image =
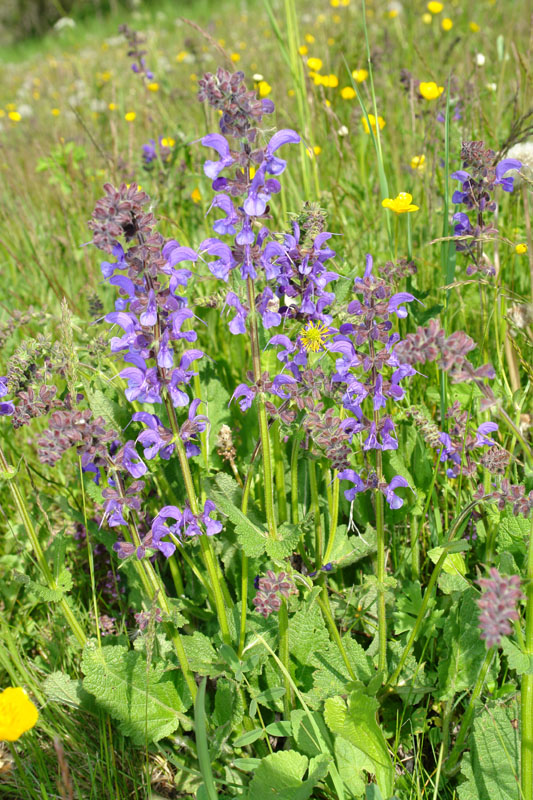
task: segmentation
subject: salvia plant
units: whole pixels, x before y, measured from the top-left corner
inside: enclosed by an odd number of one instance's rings
[[[106,184],[89,221],[91,254],[100,250],[102,280],[114,291],[114,305],[93,305],[100,337],[76,346],[73,319],[64,303],[59,342],[40,336],[19,345],[0,379],[0,413],[14,429],[30,428],[42,471],[54,478],[60,461],[78,471],[83,501],[61,506],[75,519],[74,549],[64,535],[44,545],[19,479],[25,469],[0,450],[0,467],[40,577],[14,576],[38,601],[57,605],[81,652],[79,685],[65,665],[45,682],[42,696],[59,705],[75,695],[78,714],[107,715],[136,746],[161,743],[189,776],[183,796],[261,798],[413,798],[412,771],[401,762],[414,736],[427,736],[427,751],[410,753],[434,772],[433,797],[476,797],[491,743],[484,730],[488,718],[506,746],[519,728],[521,776],[504,798],[533,798],[533,554],[529,539],[533,497],[516,454],[531,462],[522,427],[501,404],[494,366],[466,331],[449,329],[450,315],[426,314],[411,254],[385,262],[370,252],[363,262],[338,260],[325,209],[310,199],[286,215],[280,209],[287,163],[306,143],[298,131],[273,127],[274,103],[248,87],[243,73],[219,69],[200,78],[198,99],[219,126],[196,141],[213,194],[205,203],[210,234],[197,242],[164,237],[152,200],[137,183]],[[482,142],[463,142],[458,172],[452,245],[466,260],[466,273],[487,280],[497,273],[486,251],[496,239],[497,193],[511,193],[521,161],[500,158]],[[143,146],[142,163],[172,169],[173,139],[157,135]],[[67,560],[73,556],[90,576],[93,591],[88,626],[80,621],[81,598]],[[124,25],[134,73],[151,82],[142,37]],[[511,672],[521,679],[521,711],[501,677]],[[418,208],[395,199],[386,207],[401,214]],[[414,402],[413,386],[422,386],[425,402]],[[436,493],[447,486],[444,505]]]

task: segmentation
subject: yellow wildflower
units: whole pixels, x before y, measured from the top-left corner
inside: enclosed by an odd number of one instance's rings
[[[321,147],[317,145],[316,145],[311,148],[311,149],[307,148],[306,151],[309,157],[312,158],[319,155],[322,151]]]
[[[368,117],[371,126],[374,133],[376,133],[376,119],[373,114],[369,114]],[[379,129],[381,130],[385,127],[386,123],[384,119],[380,116],[378,116],[377,121],[377,125],[379,125]],[[365,131],[368,135],[370,130],[366,117],[362,117],[362,123]]]
[[[306,34],[304,38],[307,43],[312,44],[315,42],[315,37],[311,34]]]
[[[108,70],[98,74],[98,76],[102,82],[107,82],[111,79],[112,75],[111,71],[108,71]]]
[[[291,97],[295,96],[295,90],[291,88],[292,89],[288,89],[287,94],[290,98]]]
[[[22,118],[19,112],[15,111],[9,111],[8,116],[11,121],[15,122],[19,122]]]
[[[356,93],[354,89],[350,86],[347,86],[342,88],[340,93],[342,98],[346,100],[350,100],[356,97]]]
[[[224,38],[220,38],[219,40],[218,38],[218,44],[222,47],[224,47],[226,43],[226,40]]]
[[[449,18],[444,18],[441,23],[442,27],[444,31],[448,31],[452,29],[453,25],[453,21]]]
[[[319,72],[323,65],[323,61],[319,58],[311,57],[307,59],[307,65],[310,70]]]
[[[252,165],[250,165],[249,170],[249,176],[252,181],[255,176],[256,172],[256,171],[255,167]]]
[[[335,43],[335,39],[332,37],[328,37],[327,42],[328,46],[333,46]]]
[[[57,117],[58,116],[61,114],[60,109],[56,108],[52,108],[51,111],[52,115]]]
[[[326,99],[324,100],[326,107],[331,107],[331,103],[330,100]]]
[[[40,98],[40,92],[36,90],[32,92],[32,95],[34,100],[39,100]]]
[[[262,80],[258,82],[258,91],[261,98],[268,96],[272,90],[271,86],[266,80]]]
[[[111,111],[113,111],[117,109],[117,106],[114,102],[110,102],[108,105],[108,109]]]
[[[422,154],[423,155],[417,155],[412,158],[410,163],[411,169],[416,170],[420,172],[424,171],[426,167],[426,156]]]
[[[308,49],[306,45],[300,45],[298,49],[299,54],[303,56],[307,54],[308,53]]]
[[[427,12],[422,15],[422,21],[426,24],[430,24],[432,21],[432,15],[429,13]]]
[[[334,8],[336,8],[340,6],[340,0],[330,0],[330,5]]]
[[[18,740],[22,734],[34,727],[38,718],[38,712],[36,707],[29,699],[24,689],[17,687],[7,687],[0,695],[0,741],[8,741],[12,742]]]
[[[366,69],[357,69],[352,71],[352,76],[357,83],[362,83],[368,78],[369,74]]]
[[[196,73],[191,73],[189,77],[190,77],[190,80],[196,82],[198,79],[198,77]]]
[[[316,325],[311,322],[310,321],[301,336],[301,343],[306,351],[318,352],[324,345],[327,338],[331,335],[327,326],[321,322],[317,322]]]
[[[444,8],[443,3],[439,2],[435,0],[431,0],[431,1],[427,3],[427,10],[433,14],[439,14],[443,9]]]
[[[174,139],[170,137],[165,137],[161,139],[161,144],[163,147],[170,148],[174,147],[175,143]]]
[[[472,21],[469,23],[469,27],[471,31],[475,33],[480,31],[480,27],[476,22]]]
[[[419,85],[419,91],[422,96],[423,97],[428,100],[433,100],[438,98],[444,92],[444,87],[438,85],[434,82],[421,82]]]
[[[405,192],[400,192],[394,199],[386,198],[382,201],[382,206],[391,210],[398,214],[417,211],[419,207],[412,204],[412,194]]]
[[[241,57],[239,53],[235,52],[232,52],[230,56],[231,61],[235,63],[239,61],[240,61]]]
[[[134,121],[136,117],[136,113],[134,111],[130,111],[126,113],[124,119],[128,122],[132,122]]]
[[[182,50],[177,54],[175,58],[176,62],[180,63],[186,58],[188,54],[187,51]]]
[[[337,24],[339,24],[342,20],[341,16],[337,14],[334,14],[332,17],[332,21]]]
[[[202,197],[198,187],[197,187],[192,191],[191,196],[191,198],[195,204],[197,204],[201,201]]]
[[[388,10],[387,14],[390,19],[393,19],[397,17],[399,13],[399,11],[397,8],[393,8],[389,10]]]
[[[341,0],[340,4],[345,7],[349,6],[350,2],[350,0]]]
[[[339,81],[337,76],[333,74],[329,74],[328,76],[325,76],[325,83],[324,85],[330,88],[336,88],[338,87]]]
[[[322,13],[320,13],[319,15],[318,13],[316,20],[317,24],[323,24],[326,20],[326,15]]]
[[[519,255],[524,255],[528,250],[528,245],[524,243],[519,243],[521,244],[517,244],[515,248],[515,252]]]
[[[158,92],[160,87],[158,82],[150,82],[147,86],[148,90],[152,92]]]

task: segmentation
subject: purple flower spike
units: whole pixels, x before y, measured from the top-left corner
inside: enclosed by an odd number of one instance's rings
[[[122,456],[122,461],[123,465],[134,478],[139,478],[147,472],[147,468],[143,461],[136,451],[135,448],[135,442],[131,440],[124,445]]]
[[[255,397],[255,393],[247,384],[241,383],[236,388],[232,396],[231,400],[235,399],[239,399],[239,406],[242,412],[246,411],[250,408]]]
[[[273,153],[282,146],[289,143],[300,143],[300,137],[296,132],[290,129],[283,129],[274,134],[266,148],[265,152],[266,170],[269,174],[278,175],[282,173],[286,167],[286,161],[274,156]]]
[[[504,159],[496,165],[495,171],[496,177],[495,184],[501,185],[503,190],[507,192],[513,192],[514,184],[514,176],[505,178],[506,173],[512,170],[515,170],[519,171],[522,167],[522,162],[515,159]]]

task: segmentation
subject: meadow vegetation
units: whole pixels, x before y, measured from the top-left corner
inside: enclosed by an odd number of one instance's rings
[[[47,36],[4,48],[0,92],[0,426],[0,797],[11,798],[198,798],[374,800],[531,800],[533,796],[533,456],[532,445],[533,243],[532,239],[533,113],[531,10],[526,0],[412,3],[345,0],[206,2],[140,5],[81,22],[62,17]]]

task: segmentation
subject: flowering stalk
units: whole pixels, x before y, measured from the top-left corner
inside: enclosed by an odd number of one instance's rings
[[[523,673],[521,683],[521,785],[523,798],[533,797],[533,674]],[[531,657],[533,656],[533,519],[532,517],[529,541],[526,580],[526,619],[525,642],[525,653]]]

